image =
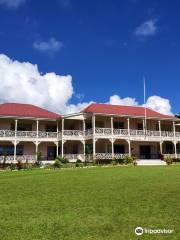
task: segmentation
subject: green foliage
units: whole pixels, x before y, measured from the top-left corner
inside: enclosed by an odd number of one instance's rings
[[[10,165],[10,169],[11,171],[16,169],[16,164],[11,163]]]
[[[118,164],[118,160],[115,158],[113,158],[111,162],[112,165],[117,165]]]
[[[58,159],[56,159],[53,165],[54,165],[55,168],[62,168],[63,166],[62,162]]]
[[[23,168],[23,164],[19,159],[16,164],[17,171],[18,170],[24,169]]]
[[[79,159],[77,159],[75,165],[77,167],[83,167],[83,164],[81,160]]]
[[[58,160],[63,164],[65,164],[69,163],[69,160],[64,157],[59,156],[55,159]]]
[[[168,157],[164,157],[166,158],[164,159],[167,164],[167,165],[171,165],[173,163],[173,159],[169,156],[166,156]]]
[[[37,157],[36,166],[40,167],[41,165],[42,156],[42,152],[40,151],[39,150],[36,154]]]
[[[133,163],[133,159],[134,161],[133,157],[129,156],[130,155],[126,155],[123,157],[123,161],[125,165]]]

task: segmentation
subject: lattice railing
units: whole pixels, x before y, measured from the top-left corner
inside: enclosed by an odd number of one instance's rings
[[[84,131],[80,130],[64,130],[63,132],[63,136],[69,137],[76,136],[77,137],[84,136]]]

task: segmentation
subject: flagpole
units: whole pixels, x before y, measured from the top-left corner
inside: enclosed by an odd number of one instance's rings
[[[145,131],[145,135],[146,137],[147,123],[147,115],[146,100],[146,80],[144,76],[144,122],[145,120],[144,125]]]

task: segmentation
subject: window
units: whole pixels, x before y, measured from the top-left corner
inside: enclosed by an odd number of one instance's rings
[[[0,146],[0,155],[14,155],[14,145],[9,145],[7,146]],[[23,145],[17,145],[16,150],[16,155],[23,155]]]
[[[113,127],[116,129],[124,129],[124,122],[114,122]]]
[[[143,124],[142,123],[138,123],[137,126],[138,131],[139,130],[143,130]]]
[[[125,146],[123,145],[114,145],[114,153],[118,153],[123,154],[125,153]]]

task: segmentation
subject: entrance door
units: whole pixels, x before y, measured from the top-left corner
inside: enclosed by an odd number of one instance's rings
[[[140,158],[143,159],[151,159],[151,146],[147,145],[145,146],[140,146]]]
[[[56,157],[56,146],[48,146],[47,151],[47,159],[50,160],[54,160]]]

